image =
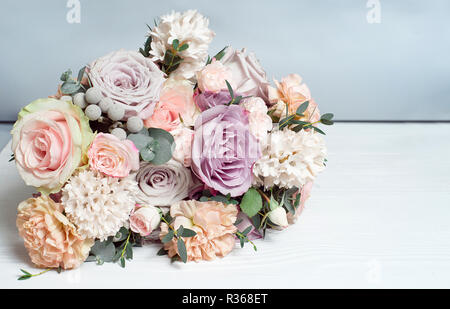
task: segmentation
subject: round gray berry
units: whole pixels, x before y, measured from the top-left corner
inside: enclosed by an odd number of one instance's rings
[[[144,125],[142,119],[136,116],[132,116],[134,117],[130,117],[127,121],[127,129],[132,133],[136,133],[142,130]]]
[[[121,140],[125,140],[127,136],[126,131],[124,129],[120,128],[116,128],[111,131],[111,134],[115,136]]]
[[[87,103],[92,104],[98,104],[103,97],[102,93],[101,92],[98,88],[92,87],[88,89],[85,94],[85,99]]]
[[[86,101],[85,100],[85,94],[80,92],[75,94],[72,99],[74,104],[82,109],[85,109],[87,106],[88,105]]]
[[[108,111],[108,109],[115,103],[109,98],[105,97],[103,98],[102,98],[98,105],[99,105],[100,109],[101,107],[102,112],[106,114]]]
[[[124,117],[125,113],[125,111],[123,107],[117,104],[113,104],[109,107],[108,112],[108,116],[111,120],[116,121],[120,120]]]
[[[85,113],[89,120],[94,121],[100,118],[101,114],[101,108],[96,105],[90,105],[85,109]]]

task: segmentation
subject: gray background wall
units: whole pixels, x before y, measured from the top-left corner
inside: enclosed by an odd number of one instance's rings
[[[47,96],[55,92],[60,74],[67,68],[76,70],[96,58],[119,48],[136,49],[142,45],[146,34],[146,23],[152,24],[154,18],[169,11],[196,8],[210,19],[210,25],[217,35],[210,48],[211,55],[229,43],[237,48],[247,47],[255,52],[270,76],[278,78],[293,72],[299,73],[310,87],[322,111],[333,111],[340,120],[450,120],[450,0],[424,0],[381,0],[381,24],[369,24],[366,19],[368,11],[367,0],[301,0],[214,0],[160,0],[156,1],[144,0],[81,0],[81,24],[69,24],[66,20],[67,0],[2,0],[0,4],[0,121],[14,120],[20,107],[37,98]]]

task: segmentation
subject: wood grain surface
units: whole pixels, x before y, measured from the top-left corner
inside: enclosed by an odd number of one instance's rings
[[[306,209],[297,224],[282,232],[270,232],[265,242],[257,241],[258,253],[249,247],[242,249],[237,248],[227,257],[216,261],[184,264],[178,263],[171,264],[168,258],[156,256],[158,246],[152,245],[136,249],[134,260],[128,263],[125,270],[114,264],[99,266],[86,262],[79,269],[58,274],[53,272],[25,281],[17,281],[20,267],[36,273],[29,260],[15,226],[16,206],[34,191],[26,187],[15,170],[14,163],[7,163],[10,155],[9,145],[0,153],[0,250],[0,288],[186,288],[450,288],[450,124],[356,124],[339,124],[327,128],[328,169],[318,177]]]

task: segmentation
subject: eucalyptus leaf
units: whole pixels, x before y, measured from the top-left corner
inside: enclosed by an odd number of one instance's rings
[[[172,43],[173,48],[174,50],[178,50],[179,44],[180,43],[178,39],[174,39]]]
[[[303,114],[307,109],[309,105],[309,101],[307,101],[305,102],[298,107],[296,111],[296,114]]]
[[[65,94],[71,94],[75,93],[81,88],[81,84],[77,82],[70,80],[65,82],[61,85],[61,92]]]
[[[80,84],[81,82],[85,72],[86,67],[85,66],[79,70],[77,80]]]
[[[148,148],[144,148],[140,150],[140,153],[143,160],[146,161],[150,162],[155,159],[155,152]]]
[[[234,92],[230,83],[226,80],[225,80],[228,90],[232,99],[233,102],[234,96]]]
[[[313,130],[321,134],[325,135],[325,134],[322,130],[318,128],[313,126],[312,128],[315,129]]]
[[[187,49],[188,49],[189,45],[186,43],[185,43],[179,47],[178,51],[181,52]]]
[[[127,138],[127,139],[132,141],[138,150],[140,151],[145,148],[154,140],[152,137],[139,133],[135,134],[130,134]]]
[[[165,163],[169,161],[172,157],[172,143],[165,139],[161,139],[157,141],[159,148],[155,153],[155,156],[150,162],[155,165],[160,165]]]
[[[325,119],[328,120],[332,120],[334,116],[334,114],[332,113],[327,113],[325,114],[324,114],[321,116],[321,120]]]
[[[256,189],[252,188],[250,188],[244,195],[241,202],[240,207],[242,211],[250,217],[251,217],[255,216],[262,207],[262,200],[261,196]]]
[[[113,243],[104,242],[96,241],[94,245],[91,249],[91,254],[95,255],[97,259],[100,259],[105,262],[112,262],[115,254],[115,247]]]
[[[183,232],[181,236],[184,237],[193,237],[198,234],[194,231],[190,229],[184,228]]]
[[[163,237],[161,241],[164,243],[166,243],[172,240],[174,236],[174,231],[171,229],[169,229],[168,234],[167,234]]]
[[[167,252],[164,248],[161,248],[157,253],[158,256],[163,256],[168,254],[168,250]]]
[[[185,263],[187,262],[187,252],[185,244],[182,238],[179,238],[177,242],[177,245],[178,253],[182,261]]]
[[[249,226],[241,233],[245,236],[247,236],[247,234],[251,231],[253,227],[251,226]]]

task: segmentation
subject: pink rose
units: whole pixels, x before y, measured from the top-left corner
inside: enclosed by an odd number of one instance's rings
[[[152,231],[158,228],[161,218],[160,213],[156,207],[152,206],[141,206],[137,204],[129,219],[130,223],[130,227],[133,232],[138,233],[142,236],[147,236],[152,233]]]
[[[188,128],[184,127],[180,127],[175,130],[170,131],[174,138],[176,147],[173,153],[173,158],[177,161],[181,163],[186,167],[190,167],[191,165],[192,144],[194,135],[194,131]]]
[[[91,248],[94,243],[94,239],[85,239],[78,234],[75,227],[67,218],[63,213],[63,208],[62,204],[57,203],[45,195],[35,198],[31,198],[19,204],[16,224],[20,235],[24,240],[25,246],[33,263],[38,267],[43,268],[57,268],[70,269],[78,267],[87,257]]]
[[[232,85],[234,84],[232,78],[232,72],[230,68],[226,67],[220,62],[213,59],[211,63],[204,67],[201,71],[197,73],[198,87],[203,92],[207,91],[216,93],[223,89],[227,89],[226,80]]]
[[[154,127],[163,129],[167,131],[171,131],[178,127],[181,123],[180,116],[181,114],[182,121],[188,126],[192,126],[195,122],[196,117],[198,116],[199,112],[194,102],[193,95],[193,88],[191,84],[184,80],[182,81],[169,79],[165,84],[160,96],[160,99],[156,107],[152,116],[144,120],[144,124],[147,128]]]
[[[165,79],[165,75],[154,62],[147,58],[137,51],[118,50],[96,60],[86,68],[90,79],[94,87],[100,89],[103,95],[111,99],[117,104],[125,109],[124,121],[133,116],[138,116],[143,119],[148,118],[153,112],[155,105],[158,100]]]
[[[122,178],[128,176],[131,171],[137,171],[139,168],[139,151],[131,141],[127,140],[122,140],[111,134],[99,133],[95,138],[88,152],[90,168],[93,170],[98,171],[108,176]]]
[[[298,207],[296,210],[295,214],[293,215],[289,212],[287,216],[289,223],[290,224],[294,224],[302,212],[305,207],[306,202],[309,198],[311,194],[311,191],[313,186],[313,182],[309,181],[302,188],[300,192],[300,202]]]
[[[51,193],[58,192],[77,168],[87,163],[86,153],[94,135],[89,125],[89,121],[80,108],[69,102],[49,98],[34,101],[21,110],[11,133],[13,135],[11,147],[15,157],[15,162],[19,173],[27,184],[38,188],[40,192]]]
[[[222,203],[213,201],[207,202],[191,201],[182,201],[172,205],[170,209],[170,215],[174,218],[173,225],[176,230],[182,225],[186,228],[194,230],[197,234],[193,237],[188,238],[184,238],[186,244],[187,256],[187,261],[212,260],[218,257],[223,257],[230,253],[235,245],[235,234],[237,229],[234,224],[238,214],[237,206],[232,204],[226,205]],[[178,254],[177,243],[173,240],[164,244],[164,249],[168,251],[169,258]],[[168,233],[168,225],[162,222],[160,240]]]

